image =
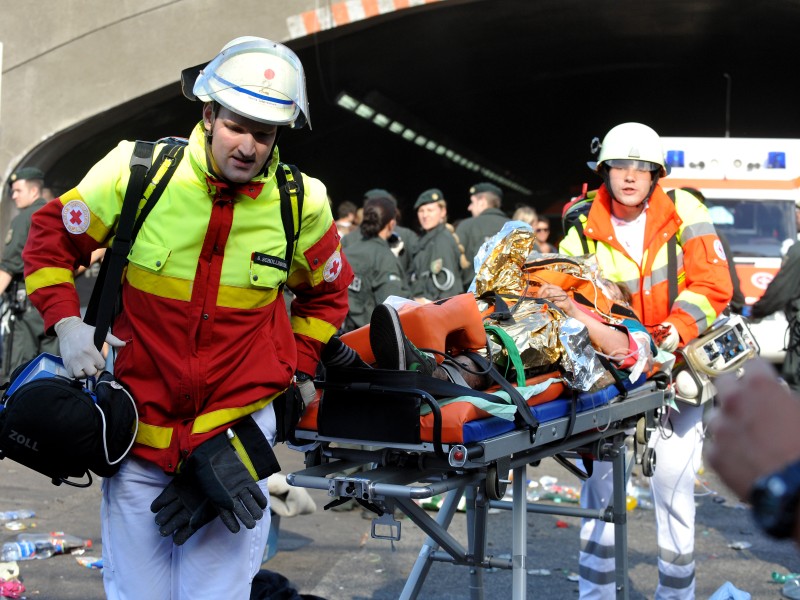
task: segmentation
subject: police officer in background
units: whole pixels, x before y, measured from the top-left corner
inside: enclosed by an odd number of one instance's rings
[[[391,250],[398,260],[407,283],[411,270],[413,258],[419,248],[419,236],[412,230],[399,224],[402,216],[395,197],[389,191],[379,188],[373,188],[364,193],[364,202],[377,198],[386,198],[394,205],[396,212],[396,223],[392,233],[387,241]],[[346,249],[352,244],[361,239],[362,235],[359,228],[355,228],[352,232],[342,238],[342,247]]]
[[[18,366],[44,352],[59,354],[57,337],[45,335],[43,320],[38,311],[28,302],[24,284],[22,251],[27,240],[33,213],[45,205],[47,201],[41,196],[44,183],[44,174],[40,169],[33,167],[25,167],[17,170],[10,177],[11,196],[19,212],[12,220],[5,241],[2,260],[0,260],[0,291],[4,296],[5,309],[9,313],[4,315],[4,323],[8,317],[8,328],[4,337],[3,374],[5,379]]]
[[[409,294],[405,273],[402,269],[388,242],[394,231],[397,211],[394,203],[387,197],[378,196],[367,200],[364,204],[363,218],[359,228],[361,235],[358,240],[348,245],[344,253],[354,272],[354,278],[348,289],[348,298],[349,310],[343,327],[343,331],[350,331],[369,324],[372,313],[375,307],[383,302],[391,295],[407,298]]]
[[[414,206],[423,232],[419,242],[419,250],[414,258],[411,277],[411,292],[413,297],[419,301],[433,301],[449,297],[464,292],[461,263],[462,254],[454,235],[447,229],[447,209],[443,193],[436,187],[421,193]]]
[[[473,215],[459,223],[455,233],[464,248],[464,253],[470,265],[465,268],[463,277],[465,284],[469,283],[475,276],[473,261],[483,243],[497,233],[510,218],[500,208],[503,197],[503,192],[501,188],[491,183],[485,182],[473,185],[469,190],[470,194],[470,203],[467,210]]]

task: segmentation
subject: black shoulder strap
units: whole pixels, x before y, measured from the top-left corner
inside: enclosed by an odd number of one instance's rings
[[[155,180],[155,185],[150,194],[146,188],[144,194],[146,202],[139,212],[134,225],[131,237],[131,243],[135,240],[146,218],[150,213],[162,194],[183,156],[186,147],[185,143],[181,142],[164,146],[154,164],[154,166],[145,183],[150,186]],[[169,161],[160,177],[159,173],[165,161]]]
[[[471,359],[505,391],[509,394],[511,400],[515,405],[517,409],[515,416],[515,422],[520,426],[526,426],[530,433],[531,441],[533,441],[537,432],[539,425],[539,421],[531,411],[526,401],[516,388],[498,372],[496,368],[492,363],[482,356],[473,352],[464,352]]]
[[[295,244],[299,237],[301,227],[304,193],[304,188],[302,175],[296,166],[279,163],[276,173],[277,184],[281,200],[281,216],[286,239],[286,249],[285,260],[287,267],[287,275],[290,270]]]
[[[584,230],[583,223],[578,219],[574,226],[575,227],[580,239],[584,253],[585,254],[589,254],[589,250],[587,238]]]
[[[668,286],[668,306],[671,308],[677,298],[678,292],[677,257],[677,235],[673,235],[667,242],[668,258],[667,266]],[[668,197],[675,203],[676,201],[674,189],[667,192]]]
[[[154,165],[152,160],[156,142],[139,141],[135,144],[130,163],[131,173],[114,238],[109,252],[101,264],[101,269],[94,287],[85,318],[86,323],[96,325],[94,341],[97,348],[101,349],[115,312],[117,296],[128,254],[144,219],[155,204],[175,170],[183,154],[185,143],[180,142],[169,145],[162,150]],[[148,186],[159,173],[163,164],[169,159],[170,163],[163,172],[150,194],[138,220],[136,218],[141,200],[145,198]]]
[[[584,204],[589,206],[584,213],[588,215],[593,199],[589,201],[588,192],[588,184],[584,183],[581,196],[567,205],[570,207],[566,209],[562,216],[562,227],[564,235],[568,234],[567,221],[567,216],[571,210],[582,212],[581,208]],[[569,226],[574,226],[581,242],[582,248],[584,254],[589,254],[589,248],[583,225],[580,219],[580,214]]]

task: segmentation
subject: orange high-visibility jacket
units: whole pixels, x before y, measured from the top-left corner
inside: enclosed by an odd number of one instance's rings
[[[644,243],[644,252],[641,267],[630,257],[616,237],[611,220],[611,195],[603,184],[598,192],[587,215],[580,216],[591,252],[596,254],[603,276],[612,281],[625,283],[632,293],[634,310],[646,327],[651,330],[664,321],[674,324],[680,336],[682,344],[686,344],[708,328],[727,305],[732,296],[732,285],[726,257],[706,207],[690,194],[678,190],[674,204],[658,184],[648,202]],[[677,232],[677,256],[678,295],[671,309],[668,305],[667,241]],[[578,230],[573,226],[559,246],[560,253],[579,256],[583,251]]]

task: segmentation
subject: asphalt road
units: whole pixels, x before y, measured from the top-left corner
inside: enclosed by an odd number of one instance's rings
[[[369,520],[362,519],[360,509],[347,512],[322,511],[322,506],[329,500],[324,492],[310,490],[318,508],[314,514],[281,519],[278,553],[263,566],[289,578],[301,593],[312,594],[331,600],[396,599],[399,595],[426,536],[409,519],[403,519],[400,542],[371,539]],[[771,572],[800,572],[800,555],[790,542],[778,543],[759,534],[746,511],[719,482],[713,473],[705,472],[697,489],[697,529],[695,554],[697,562],[697,599],[709,598],[727,580],[756,599],[781,598],[781,586],[771,581]],[[40,531],[60,530],[92,539],[95,547],[86,555],[100,557],[99,482],[86,489],[52,486],[46,478],[7,459],[0,461],[0,511],[32,507],[37,516],[24,522]],[[560,599],[577,597],[577,583],[571,580],[577,568],[579,519],[528,513],[528,598]],[[29,600],[98,600],[104,597],[100,570],[85,568],[69,555],[18,563]],[[652,511],[636,508],[628,514],[631,599],[653,598],[657,578],[655,559],[655,526]],[[431,567],[418,598],[442,600],[470,598],[468,568],[438,562]],[[506,510],[489,516],[488,553],[508,557],[511,552],[511,515]],[[511,571],[500,569],[485,573],[484,586],[486,599],[511,597]],[[530,480],[552,475],[564,486],[577,486],[577,479],[552,460],[546,458],[538,467],[527,470]],[[302,469],[302,456],[282,446],[277,450],[285,472]],[[466,545],[465,514],[457,512],[449,532]],[[2,541],[12,540],[17,532],[0,527]],[[556,527],[557,519],[567,523],[567,528]],[[729,545],[747,546],[737,550]]]

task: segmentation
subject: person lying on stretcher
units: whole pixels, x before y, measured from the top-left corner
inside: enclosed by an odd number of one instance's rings
[[[424,374],[479,390],[487,389],[494,383],[473,359],[466,355],[467,351],[485,351],[487,339],[477,301],[470,293],[452,297],[438,304],[428,304],[398,311],[390,305],[379,305],[373,312],[369,326],[331,340],[322,357],[326,367],[347,366],[367,367],[371,364],[381,369],[418,371]],[[606,357],[617,371],[640,373],[651,369],[653,357],[651,338],[642,325],[633,319],[623,319],[620,325],[605,323],[596,313],[586,310],[559,287],[549,283],[541,283],[534,297],[551,302],[567,316],[586,326],[590,340],[596,351]],[[623,287],[604,281],[605,291],[616,303],[627,305]]]

